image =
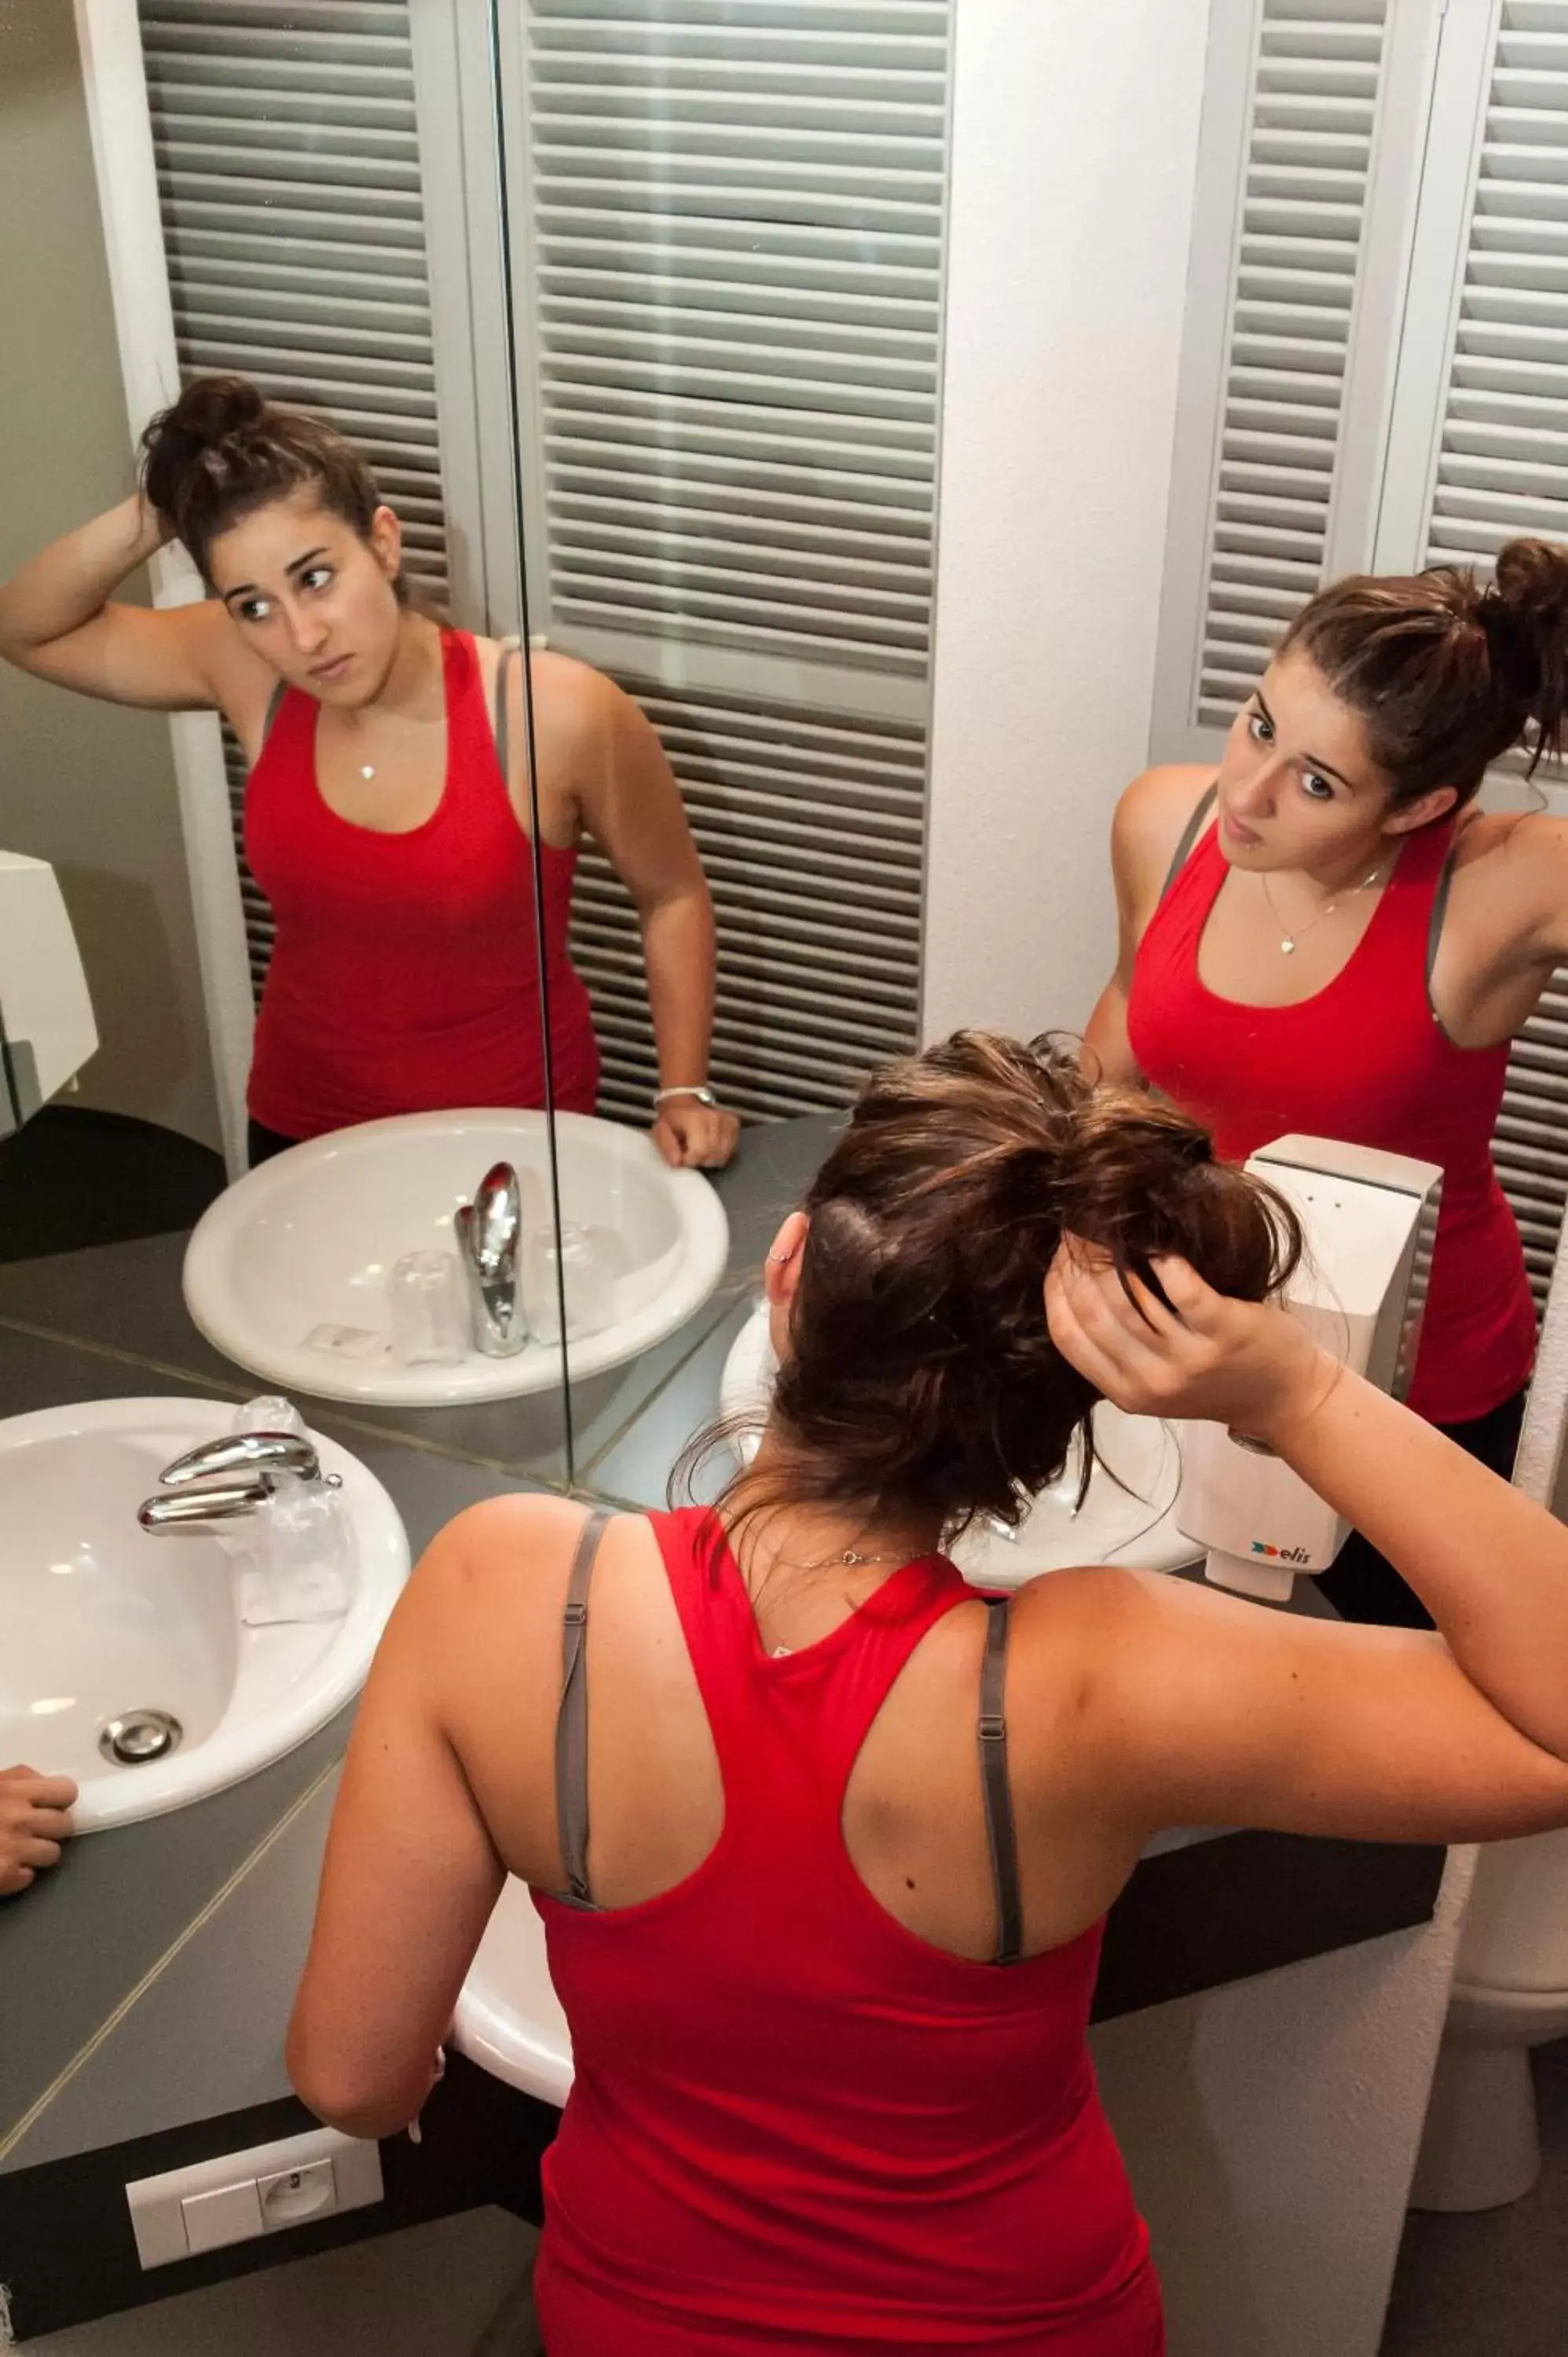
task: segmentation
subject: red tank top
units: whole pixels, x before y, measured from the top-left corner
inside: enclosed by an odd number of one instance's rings
[[[1483,1416],[1526,1383],[1535,1351],[1535,1317],[1518,1228],[1491,1162],[1490,1141],[1502,1098],[1509,1045],[1464,1051],[1448,1040],[1430,1005],[1426,974],[1435,899],[1453,839],[1452,827],[1435,826],[1408,836],[1363,940],[1338,975],[1305,1003],[1280,1007],[1251,1006],[1215,996],[1198,977],[1200,938],[1229,868],[1211,826],[1173,881],[1138,947],[1128,1006],[1128,1039],[1146,1081],[1210,1131],[1219,1156],[1238,1164],[1271,1140],[1294,1132],[1381,1148],[1433,1162],[1444,1171],[1438,1230],[1410,1405],[1432,1422],[1453,1425]]]
[[[274,916],[276,942],[258,1015],[248,1103],[254,1120],[296,1141],[386,1115],[465,1107],[540,1106],[545,1097],[532,849],[501,775],[476,649],[467,633],[442,631],[448,748],[443,798],[425,823],[403,834],[381,834],[339,818],[319,794],[316,770],[317,700],[293,688],[284,694],[246,790],[245,856]],[[596,1098],[597,1056],[586,989],[568,957],[567,938],[576,854],[540,843],[556,1104],[592,1114]]]
[[[972,1593],[943,1557],[906,1566],[827,1638],[782,1658],[768,1657],[716,1517],[701,1508],[652,1517],[718,1755],[725,1792],[724,1829],[709,1857],[670,1892],[623,1909],[597,1912],[539,1893],[552,1976],[571,2026],[576,2079],[544,2167],[545,2218],[535,2289],[544,2345],[571,2357],[750,2357],[768,2348],[839,2357],[922,2348],[1023,2357],[1160,2357],[1165,2342],[1148,2246],[1096,2088],[1084,2039],[1101,1931],[1008,1968],[954,1958],[908,1933],[872,1897],[852,1866],[840,1830],[844,1787],[867,1730],[903,1665],[931,1626]]]

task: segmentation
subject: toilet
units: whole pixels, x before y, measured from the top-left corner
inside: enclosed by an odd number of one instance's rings
[[[1460,1940],[1455,1982],[1411,2198],[1412,2208],[1442,2212],[1482,2211],[1508,2204],[1530,2190],[1541,2170],[1541,2158],[1529,2049],[1568,2034],[1568,1831],[1487,1846],[1480,1853],[1475,1887]]]

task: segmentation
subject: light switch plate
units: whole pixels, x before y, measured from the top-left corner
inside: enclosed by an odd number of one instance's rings
[[[184,2198],[180,2204],[188,2251],[191,2255],[208,2252],[258,2236],[263,2230],[263,2218],[255,2179],[247,2178],[241,2182]]]
[[[144,2271],[241,2240],[269,2234],[380,2201],[383,2190],[378,2145],[322,2127],[298,2136],[222,2156],[126,2185],[126,2198],[140,2262]],[[279,2180],[299,2178],[302,2196],[296,2205],[277,2190]],[[267,2181],[271,2201],[263,2203],[261,2188]]]

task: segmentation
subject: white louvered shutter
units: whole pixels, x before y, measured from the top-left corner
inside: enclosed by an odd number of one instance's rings
[[[531,620],[553,644],[614,673],[644,703],[678,774],[718,909],[721,974],[712,1076],[736,1109],[760,1117],[842,1103],[869,1065],[917,1041],[945,169],[950,0],[533,0],[522,6],[524,193],[512,263],[522,292]],[[605,1046],[604,1110],[644,1117],[656,1071],[634,918],[627,897],[596,857],[585,863],[574,941]]]
[[[781,1118],[845,1102],[871,1067],[912,1048],[918,1031],[926,745],[923,727],[891,721],[875,726],[757,700],[682,695],[628,680],[659,733],[680,782],[715,901],[720,982],[710,1071],[726,1103],[751,1118]],[[601,1109],[643,1118],[656,1071],[639,936],[629,896],[600,856],[579,870],[573,947],[593,990],[605,1075]]]
[[[1523,534],[1568,539],[1568,4],[1504,0],[1477,159],[1471,218],[1426,536],[1426,561],[1487,565],[1506,540]],[[1498,1173],[1520,1223],[1538,1305],[1543,1308],[1568,1194],[1568,974],[1561,973],[1514,1047],[1493,1152]]]
[[[1568,539],[1568,0],[1505,0],[1479,130],[1468,228],[1423,553],[1427,563],[1487,564],[1504,542],[1521,533]]]
[[[1538,1308],[1544,1308],[1557,1243],[1568,1200],[1568,976],[1561,971],[1513,1047],[1503,1105],[1493,1141],[1493,1157],[1502,1185],[1518,1219]]]
[[[1417,482],[1407,457],[1408,496],[1391,499],[1378,557],[1391,568],[1454,562],[1487,571],[1501,544],[1520,533],[1568,540],[1568,0],[1503,0],[1488,55],[1461,60],[1484,85],[1473,91],[1474,152],[1434,154],[1427,172],[1452,179],[1459,243],[1416,252],[1416,279],[1443,283],[1450,297],[1410,339],[1400,435],[1423,397],[1434,425]],[[1568,974],[1561,973],[1515,1045],[1493,1150],[1500,1178],[1520,1222],[1537,1301],[1543,1305],[1568,1192]],[[1549,789],[1562,807],[1561,780]]]
[[[1190,312],[1183,423],[1164,607],[1154,759],[1190,758],[1208,748],[1255,685],[1286,622],[1326,577],[1344,465],[1350,378],[1367,260],[1374,173],[1387,123],[1392,0],[1239,0],[1221,28],[1237,46],[1250,32],[1252,47],[1237,121],[1205,129],[1227,152],[1208,155],[1194,278],[1210,273],[1211,294]],[[1222,285],[1215,254],[1229,255]]]
[[[407,573],[437,603],[447,601],[448,575],[420,166],[406,0],[295,0],[284,6],[246,0],[138,0],[179,362],[184,376],[230,369],[251,377],[265,393],[322,414],[356,443],[403,522]],[[241,861],[252,979],[259,992],[272,948],[271,913]],[[225,733],[238,848],[244,772],[237,744]]]
[[[1231,335],[1218,460],[1196,703],[1197,720],[1224,726],[1261,677],[1280,629],[1323,578],[1389,1],[1364,0],[1327,17],[1292,0],[1267,0],[1262,15],[1234,286]]]

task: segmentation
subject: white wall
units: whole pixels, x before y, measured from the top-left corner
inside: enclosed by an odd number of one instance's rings
[[[218,1120],[168,721],[72,695],[0,665],[0,845],[54,863],[81,946],[102,1044],[82,1075],[80,1103],[156,1122],[216,1144]],[[58,1],[0,10],[0,308],[8,330],[0,343],[0,432],[5,457],[5,500],[0,509],[0,578],[48,541],[127,494],[134,479],[73,14]]]
[[[970,1021],[1023,1033],[1083,1023],[1113,962],[1115,936],[1106,839],[1115,794],[1145,764],[1208,19],[1205,0],[957,0],[924,1010],[928,1039]]]

